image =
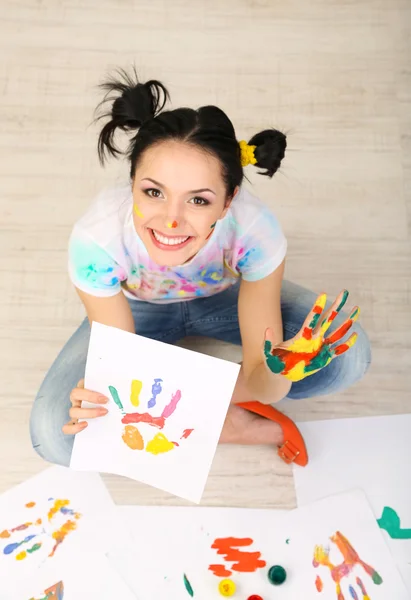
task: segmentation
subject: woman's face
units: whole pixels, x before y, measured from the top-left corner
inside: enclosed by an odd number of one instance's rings
[[[171,267],[184,264],[198,252],[210,236],[217,221],[225,216],[231,199],[227,197],[225,184],[222,177],[220,162],[213,156],[200,150],[195,146],[176,141],[167,141],[152,147],[145,151],[136,169],[132,186],[134,203],[133,218],[136,231],[144,243],[150,257],[159,265]]]

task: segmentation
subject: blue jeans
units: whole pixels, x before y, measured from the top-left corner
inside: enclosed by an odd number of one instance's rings
[[[49,462],[65,465],[69,465],[74,436],[62,434],[62,426],[69,421],[70,392],[84,376],[90,332],[89,320],[85,319],[63,348],[48,372],[33,405],[30,421],[30,430],[33,447],[39,455]],[[136,334],[172,344],[186,336],[204,336],[241,345],[237,306],[239,285],[238,284],[225,291],[210,297],[184,302],[157,304],[133,300],[129,301],[134,319]],[[356,323],[352,328],[359,333],[357,343],[349,351],[331,362],[326,368],[292,385],[288,398],[299,399],[338,392],[350,386],[363,377],[371,361],[370,341],[361,326]],[[289,339],[298,333],[316,298],[316,294],[288,281],[283,281],[281,299],[284,339]],[[331,331],[340,325],[346,316],[341,313],[332,324]]]

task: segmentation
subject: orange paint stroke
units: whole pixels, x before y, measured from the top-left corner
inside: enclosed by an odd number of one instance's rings
[[[315,582],[315,585],[318,592],[322,592],[323,588],[323,583],[320,577],[320,576],[317,575]]]
[[[136,423],[146,423],[154,426],[160,429],[164,427],[165,423],[165,419],[163,416],[157,417],[153,416],[148,413],[129,413],[123,416],[121,423],[125,424]]]
[[[57,530],[52,533],[52,537],[56,542],[49,556],[52,557],[55,553],[58,547],[65,539],[68,534],[73,531],[77,528],[77,522],[69,520],[65,523]]]
[[[250,546],[254,543],[251,538],[242,538],[228,537],[226,538],[220,538],[216,539],[211,547],[217,550],[217,554],[224,556],[224,560],[233,563],[231,567],[232,570],[238,572],[254,572],[258,569],[266,566],[266,562],[260,558],[262,553],[258,552],[244,552],[238,548]],[[209,570],[214,570],[210,567],[218,567],[218,565],[210,565]]]
[[[144,450],[144,441],[142,436],[138,429],[132,425],[126,425],[123,433],[122,438],[124,442],[130,449],[135,450]]]
[[[187,439],[194,430],[195,429],[185,429],[180,439]]]
[[[232,575],[232,571],[226,569],[225,565],[221,565],[215,564],[217,565],[209,565],[208,570],[212,571],[215,576],[220,577],[227,577],[231,575]]]
[[[58,512],[63,508],[69,505],[70,501],[66,499],[59,499],[55,500],[54,504],[48,513],[48,520],[51,521],[54,516]]]
[[[36,503],[34,502],[28,502],[25,506],[27,507],[25,508],[30,508],[34,507]]]

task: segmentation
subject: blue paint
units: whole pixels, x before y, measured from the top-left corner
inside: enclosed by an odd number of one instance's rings
[[[350,584],[349,589],[349,591],[353,600],[359,600],[358,596],[354,588]]]
[[[152,396],[148,403],[148,408],[153,408],[156,404],[156,397],[161,393],[162,389],[161,383],[159,383],[163,381],[161,378],[156,378],[155,380],[154,378],[154,383],[152,386]]]
[[[35,534],[27,536],[24,540],[21,541],[21,542],[9,544],[4,548],[3,553],[7,555],[12,553],[13,552],[20,546],[25,543],[27,543],[31,540],[37,536]]]

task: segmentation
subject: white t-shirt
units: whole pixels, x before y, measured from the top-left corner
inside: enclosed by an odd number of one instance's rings
[[[133,201],[131,185],[101,192],[83,217],[75,225],[69,242],[69,272],[71,280],[77,288],[91,295],[104,297],[116,295],[121,289],[130,298],[159,303],[187,300],[212,295],[227,289],[241,277],[248,281],[260,280],[272,273],[281,263],[285,257],[287,245],[286,239],[276,218],[263,202],[242,187],[234,199],[224,219],[218,221],[212,233],[203,248],[188,262],[176,267],[159,266],[150,258],[142,241],[136,232],[133,221]]]

